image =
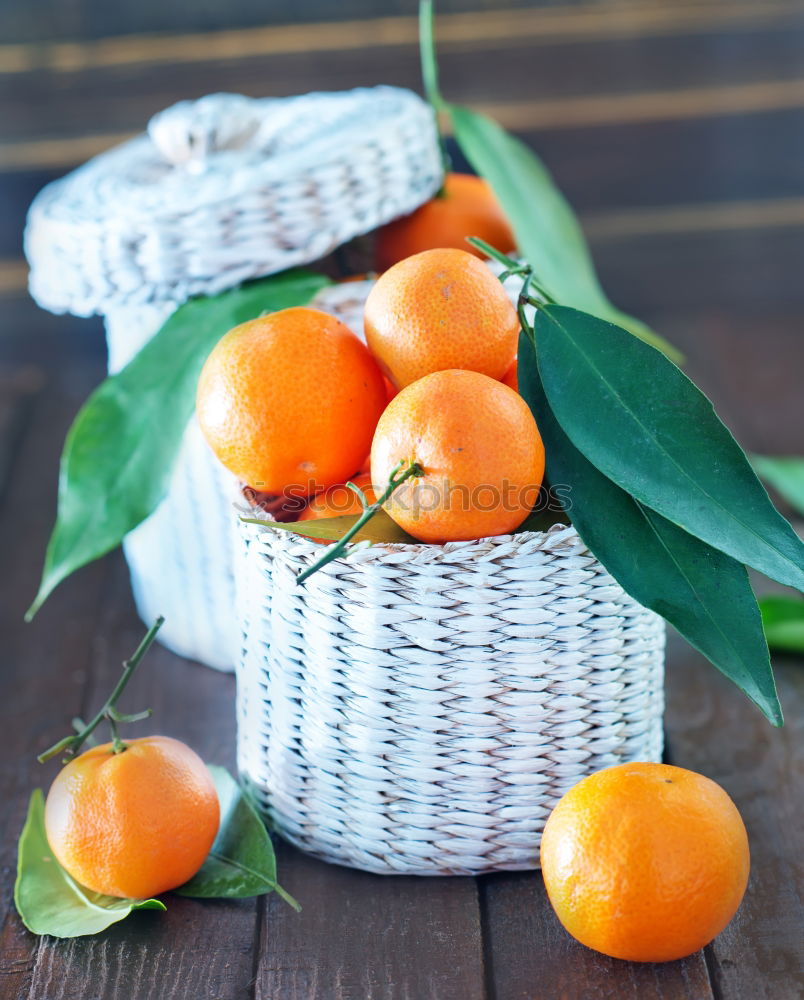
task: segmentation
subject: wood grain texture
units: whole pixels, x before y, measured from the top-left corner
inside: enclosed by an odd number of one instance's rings
[[[804,10],[790,11],[767,24],[725,26],[721,32],[703,31],[635,39],[632,31],[619,37],[545,39],[529,29],[528,13],[512,18],[510,37],[485,36],[479,23],[475,36],[458,45],[444,44],[439,50],[442,90],[448,98],[486,107],[520,131],[554,126],[564,128],[600,121],[607,123],[657,117],[711,117],[721,107],[749,110],[752,101],[800,103],[801,56]],[[207,49],[197,62],[174,57],[170,37],[142,43],[143,58],[152,50],[164,54],[159,64],[92,59],[89,52],[81,67],[64,74],[39,65],[0,80],[0,107],[5,125],[2,150],[10,149],[14,141],[75,136],[133,131],[142,128],[149,115],[173,100],[217,89],[281,96],[316,88],[327,89],[385,83],[420,89],[421,81],[415,29],[397,42],[380,34],[380,20],[350,31],[351,47],[319,50],[306,45],[302,26],[289,26],[299,34],[298,45],[239,55],[222,36],[207,36]],[[322,38],[331,39],[334,33],[322,25]],[[565,72],[569,62],[577,69]],[[266,43],[273,37],[267,28]]]
[[[801,789],[804,785],[804,662],[777,657],[774,664],[786,726],[775,731],[740,693],[709,668],[698,654],[676,643],[672,645],[673,669],[669,672],[667,717],[672,763],[705,773],[724,787],[742,813],[749,835],[752,869],[746,896],[733,922],[707,949],[716,995],[723,1000],[796,1000],[804,994],[804,968],[801,947],[804,912],[801,895],[804,884],[804,828],[801,811]]]
[[[499,1000],[554,1000],[558,997],[604,1000],[709,1000],[713,997],[703,952],[680,961],[661,964],[624,962],[601,955],[579,944],[563,929],[550,905],[540,872],[526,875],[504,874],[488,876],[480,880],[491,994]]]
[[[481,1000],[485,997],[480,919],[475,879],[463,878],[428,878],[376,876],[316,861],[283,844],[277,849],[281,883],[303,904],[302,914],[288,914],[278,898],[268,897],[262,931],[255,1000]]]
[[[63,735],[71,714],[79,709],[97,620],[105,570],[99,563],[82,574],[81,585],[58,593],[32,626],[23,625],[22,615],[35,590],[53,510],[61,433],[92,382],[95,365],[80,369],[64,367],[60,383],[48,380],[31,411],[22,435],[22,450],[10,466],[0,515],[0,548],[3,570],[0,580],[0,720],[4,751],[0,758],[0,782],[4,806],[0,813],[0,881],[2,889],[2,923],[0,927],[0,952],[3,956],[0,995],[5,1000],[27,998],[41,941],[25,931],[13,907],[13,890],[16,868],[16,842],[25,818],[31,788],[51,781],[53,772],[36,763],[35,754]],[[15,438],[20,431],[10,422],[3,428]],[[6,445],[12,454],[17,450],[12,443]]]

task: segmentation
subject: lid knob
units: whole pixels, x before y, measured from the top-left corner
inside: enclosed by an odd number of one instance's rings
[[[183,165],[192,173],[204,172],[208,156],[217,152],[240,149],[248,145],[259,129],[261,120],[256,100],[237,94],[220,93],[207,96],[195,101],[182,101],[154,115],[148,123],[148,134],[160,153],[173,165]]]

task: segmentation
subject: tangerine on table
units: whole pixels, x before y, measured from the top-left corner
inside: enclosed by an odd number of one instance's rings
[[[409,215],[390,222],[378,231],[375,248],[375,261],[377,270],[384,271],[402,259],[425,250],[437,247],[450,247],[462,249],[481,257],[481,253],[465,241],[468,236],[478,237],[507,255],[515,249],[515,240],[510,226],[489,184],[477,176],[452,172],[446,175],[441,192]]]
[[[525,401],[509,387],[485,375],[465,370],[448,370],[430,374],[402,390],[388,406],[378,424],[371,451],[371,471],[374,484],[386,483],[399,462],[417,463],[424,473],[403,483],[383,506],[387,512],[407,533],[424,542],[467,540],[510,533],[524,521],[536,501],[544,470],[544,448],[534,419]]]
[[[184,743],[166,736],[151,736],[126,741],[126,749],[114,754],[111,743],[94,747],[69,762],[56,777],[48,793],[45,808],[45,825],[48,842],[59,863],[81,886],[106,895],[144,899],[182,885],[198,871],[206,858],[219,827],[219,803],[212,777],[200,757]]]
[[[344,480],[358,468],[369,449],[374,429],[388,398],[383,376],[365,345],[341,321],[319,310],[295,306],[243,324],[227,333],[213,349],[202,370],[197,390],[197,414],[203,434],[219,460],[244,483],[262,491],[276,494],[292,491],[302,497]]]
[[[562,925],[580,942],[611,957],[636,961],[661,962],[685,957],[706,945],[727,926],[742,900],[749,874],[749,849],[746,831],[736,807],[721,786],[701,775],[678,767],[654,763],[630,763],[604,769],[585,778],[567,792],[548,818],[541,842],[541,864],[548,895]]]
[[[484,263],[467,251],[447,248],[429,250],[402,260],[380,276],[366,299],[364,318],[366,339],[369,347],[385,373],[399,389],[432,372],[450,369],[462,369],[475,371],[501,380],[514,358],[518,346],[519,324],[517,313],[499,281]]]

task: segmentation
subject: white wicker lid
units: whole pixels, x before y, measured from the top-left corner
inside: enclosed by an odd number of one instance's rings
[[[146,133],[101,155],[39,193],[30,210],[24,245],[31,268],[30,291],[39,304],[53,311],[89,315],[108,306],[162,301],[181,302],[195,294],[213,294],[245,280],[316,260],[348,240],[416,208],[441,186],[442,168],[434,117],[429,106],[411,91],[385,86],[338,93],[316,93],[284,99],[255,99],[219,93],[194,102],[182,102],[153,117]]]

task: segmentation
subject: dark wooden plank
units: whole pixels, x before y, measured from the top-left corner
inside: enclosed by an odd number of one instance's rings
[[[54,1000],[81,1000],[85,998],[158,997],[162,1000],[184,1000],[189,997],[213,997],[217,1000],[237,1000],[250,995],[257,924],[257,901],[202,901],[166,896],[167,914],[138,913],[99,936],[66,942],[42,942],[33,971],[30,997]],[[162,647],[154,646],[126,692],[124,711],[152,707],[154,718],[126,728],[126,736],[160,731],[185,741],[209,761],[234,769],[234,678],[175,656]],[[95,712],[119,675],[122,659],[134,650],[144,630],[133,609],[126,567],[119,553],[114,559],[94,647],[91,680],[84,695],[83,714]],[[286,907],[285,918],[293,913]]]
[[[52,518],[62,433],[96,375],[94,371],[65,367],[59,380],[50,379],[37,400],[13,466],[0,520],[0,550],[3,554],[3,572],[0,582],[0,632],[4,636],[0,653],[0,727],[3,733],[4,752],[0,758],[0,777],[4,806],[0,813],[0,868],[3,918],[0,927],[0,952],[3,956],[3,974],[0,978],[0,998],[14,1000],[27,997],[39,942],[23,928],[12,905],[16,860],[16,841],[22,826],[31,789],[47,782],[49,775],[35,760],[35,754],[64,734],[65,723],[80,706],[95,629],[105,570],[100,563],[81,574],[79,585],[68,586],[56,593],[31,626],[24,625],[21,618],[36,589],[45,545]]]
[[[190,19],[186,7],[153,0],[145,0],[135,5],[108,5],[99,0],[42,0],[35,15],[23,0],[4,5],[0,15],[0,37],[12,41],[40,41],[45,34],[52,39],[95,38],[120,34],[188,30],[201,31],[292,22],[306,23],[330,20],[345,20],[377,17],[378,10],[377,0],[340,0],[335,5],[329,0],[307,0],[303,5],[289,0],[277,0],[267,5],[257,0],[232,0],[226,4],[204,4],[194,8]],[[487,9],[494,6],[495,0],[439,0],[439,12],[444,13]],[[410,0],[383,0],[382,15],[412,15]],[[551,0],[505,0],[506,8],[524,8],[550,5]]]
[[[480,1000],[485,997],[482,946],[476,884],[471,878],[424,878],[372,875],[318,862],[283,844],[277,852],[282,884],[303,904],[302,914],[292,915],[278,899],[269,896],[263,921],[255,1000],[453,1000]]]
[[[684,90],[800,79],[804,34],[804,10],[784,12],[767,25],[725,24],[721,31],[693,30],[669,36],[581,38],[547,42],[528,29],[536,11],[511,14],[506,35],[489,39],[483,33],[481,20],[459,45],[447,39],[438,50],[444,94],[467,103],[491,104],[533,102],[540,126],[545,114],[561,116],[550,108],[557,99],[608,94],[606,113],[616,117],[617,95]],[[419,59],[413,23],[398,44],[373,44],[371,39],[348,37],[341,46],[276,51],[269,32],[265,37],[266,52],[254,52],[252,35],[242,34],[242,52],[230,34],[216,51],[214,34],[197,42],[197,59],[169,59],[169,40],[160,39],[160,55],[150,64],[147,41],[143,43],[141,61],[95,66],[88,52],[85,68],[62,72],[41,66],[14,75],[14,86],[0,92],[0,114],[6,123],[3,141],[135,130],[162,104],[200,92],[222,89],[281,96],[317,89],[341,89],[381,82],[420,89]],[[320,39],[332,38],[325,24],[316,29]],[[188,41],[179,35],[177,46]]]
[[[708,949],[716,995],[723,1000],[792,1000],[804,995],[804,968],[801,945],[804,914],[800,860],[804,851],[800,790],[804,781],[803,723],[804,717],[804,662],[779,658],[775,664],[780,697],[787,721],[784,729],[774,730],[740,692],[717,674],[698,654],[677,642],[667,683],[667,722],[673,763],[704,773],[724,787],[740,810],[749,833],[752,869],[746,898],[732,923]]]
[[[98,380],[104,376],[102,365],[106,358],[105,339],[102,322],[99,317],[82,318],[65,315],[57,316],[41,309],[23,292],[14,296],[0,297],[0,359],[11,364],[32,366],[45,371],[60,371],[65,365],[83,361],[91,364]]]
[[[606,957],[579,944],[563,929],[550,905],[540,871],[529,874],[501,874],[485,877],[481,883],[489,976],[496,1000],[553,1000],[558,997],[604,1000],[708,1000],[713,997],[702,952],[681,961],[660,964],[627,962]]]
[[[763,454],[804,454],[801,395],[802,347],[801,312],[780,313],[773,303],[764,308],[758,303],[746,304],[746,308],[737,310],[734,303],[724,301],[703,311],[657,312],[652,318],[659,329],[685,352],[689,374],[716,404],[716,409],[745,448]],[[795,258],[804,267],[804,251],[799,251]]]
[[[40,369],[32,367],[0,368],[0,505],[11,483],[15,462],[24,433],[32,415],[34,402],[44,383],[44,376]]]
[[[143,913],[97,937],[67,942],[33,938],[21,925],[12,904],[16,843],[31,789],[36,783],[46,788],[59,765],[39,766],[34,754],[68,730],[71,715],[94,708],[119,674],[121,659],[133,650],[143,630],[134,613],[122,558],[96,564],[63,586],[28,627],[22,623],[22,613],[34,592],[51,519],[60,444],[67,422],[99,374],[94,364],[52,376],[41,396],[13,468],[0,525],[0,548],[4,554],[4,574],[0,586],[0,617],[4,638],[0,676],[0,709],[5,751],[0,766],[6,806],[0,819],[0,864],[5,915],[0,933],[3,962],[0,997],[12,1000],[134,996],[239,998],[249,995],[254,959],[256,901],[205,903],[171,897],[167,915]],[[159,720],[140,729],[162,729],[195,745],[206,758],[232,767],[234,742],[233,679],[181,659],[158,647],[133,685],[130,697],[152,703]],[[0,420],[0,454],[6,430],[16,432],[13,420]]]

